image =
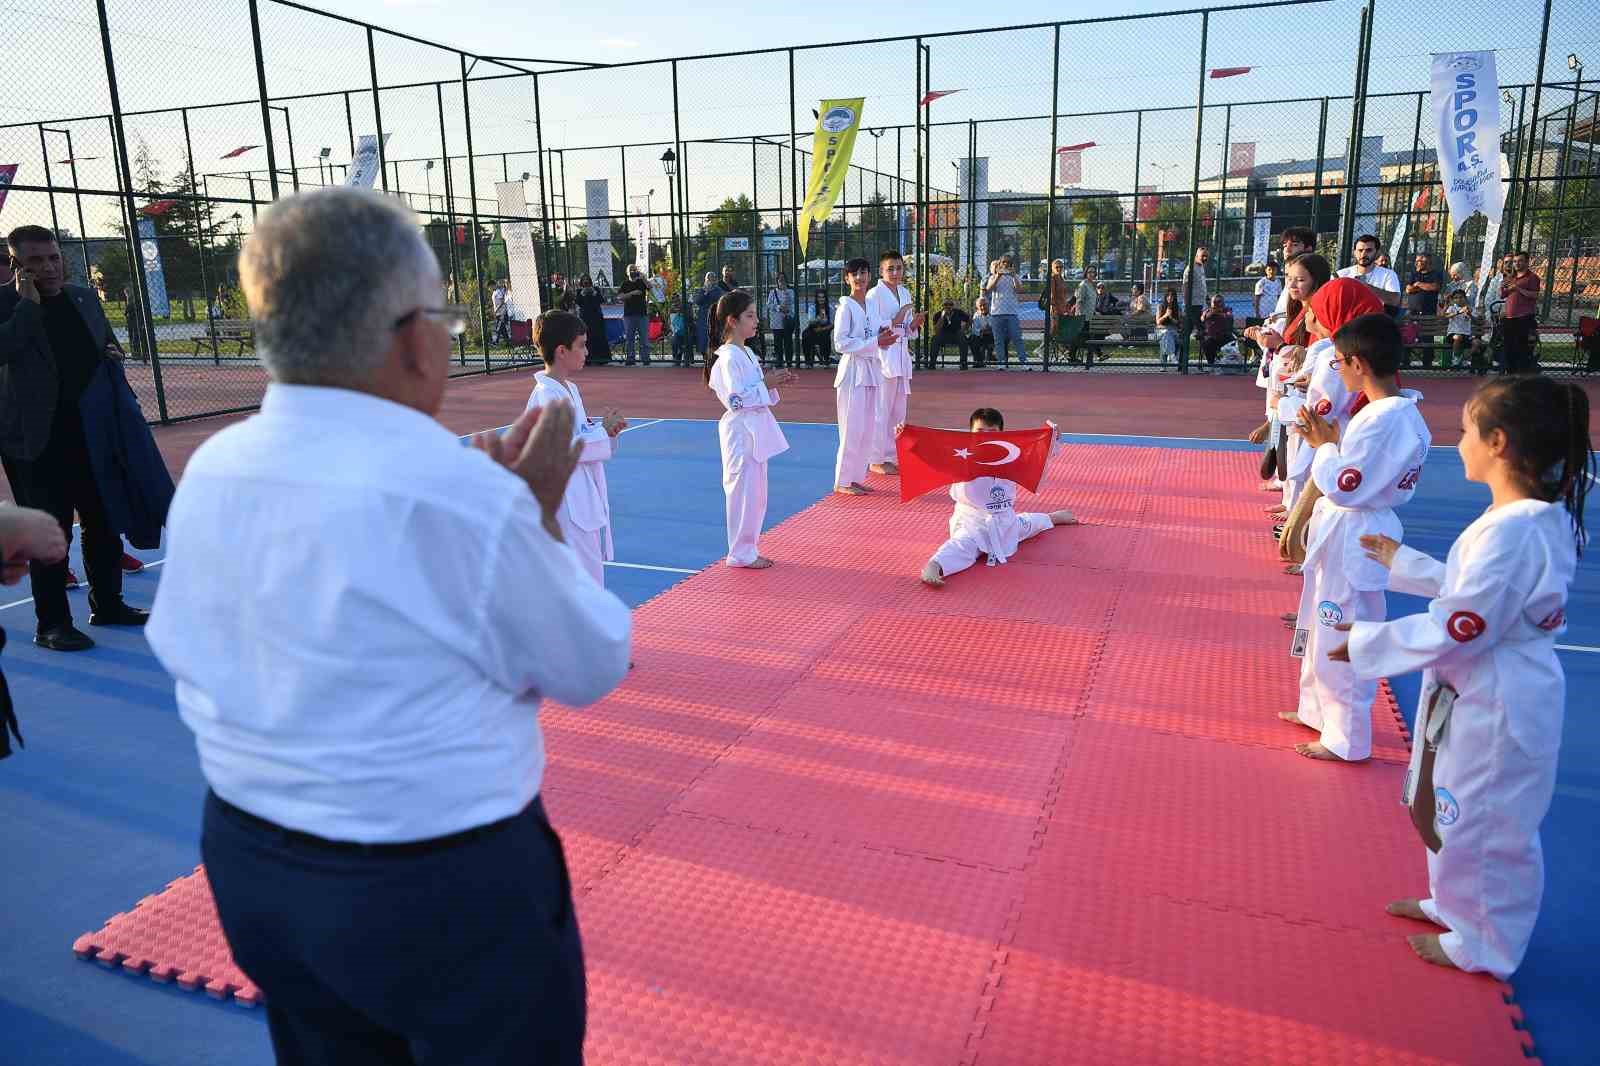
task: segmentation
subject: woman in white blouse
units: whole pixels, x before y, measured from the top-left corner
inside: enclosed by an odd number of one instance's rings
[[[721,343],[707,362],[704,377],[726,410],[718,423],[726,505],[729,550],[726,560],[728,566],[762,569],[773,565],[771,560],[758,554],[757,543],[764,519],[767,495],[767,460],[788,449],[788,444],[770,408],[780,402],[777,387],[795,380],[794,373],[779,368],[763,372],[757,357],[745,344],[760,328],[753,297],[740,289],[721,296],[713,309],[709,325],[713,340]]]
[[[872,268],[865,258],[853,258],[843,268],[851,291],[840,300],[834,319],[833,344],[838,354],[838,368],[834,382],[840,442],[836,459],[835,492],[848,495],[862,495],[870,491],[864,483],[878,438],[878,395],[884,384],[879,351],[894,345],[896,338],[888,323],[875,322],[867,300]]]

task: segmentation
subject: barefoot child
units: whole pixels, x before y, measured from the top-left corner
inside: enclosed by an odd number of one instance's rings
[[[921,581],[932,587],[943,587],[945,577],[972,567],[980,554],[987,554],[989,566],[1005,563],[1017,549],[1019,542],[1059,525],[1078,524],[1070,510],[1061,510],[1050,513],[1017,513],[1014,508],[1017,486],[1014,482],[998,477],[982,477],[970,481],[952,484],[949,491],[955,505],[949,524],[949,538],[938,548],[921,572]],[[969,427],[972,432],[999,432],[1004,430],[1003,416],[994,408],[979,408],[970,416]],[[1056,423],[1045,421],[1053,433],[1051,455],[1060,449]]]
[[[767,460],[789,448],[786,440],[770,408],[779,402],[777,387],[795,380],[794,373],[780,368],[763,372],[755,355],[745,344],[760,328],[753,297],[741,289],[723,295],[716,303],[709,325],[712,341],[719,344],[706,363],[705,379],[725,408],[718,427],[723,470],[729,549],[726,561],[728,566],[761,569],[772,566],[772,561],[758,554],[757,543],[764,519],[767,494]]]
[[[883,381],[878,393],[878,434],[877,455],[870,468],[875,473],[897,475],[894,429],[905,422],[913,368],[909,340],[918,337],[924,316],[914,313],[911,292],[903,285],[905,262],[899,250],[887,249],[880,254],[880,281],[866,294],[871,320],[889,325],[895,341],[889,346],[880,348],[878,353]]]
[[[848,495],[862,495],[869,491],[863,483],[870,463],[880,444],[877,423],[881,406],[879,395],[885,385],[879,352],[896,344],[891,326],[874,318],[867,298],[871,267],[864,258],[848,260],[843,270],[851,291],[840,299],[833,326],[833,345],[840,359],[834,382],[840,442],[836,459],[835,492]]]
[[[610,524],[607,482],[603,464],[614,455],[615,439],[628,423],[613,409],[597,420],[589,419],[579,390],[570,377],[583,369],[587,356],[587,332],[581,318],[569,312],[553,311],[540,315],[534,326],[534,340],[547,369],[535,373],[535,383],[525,409],[542,408],[557,401],[570,403],[574,418],[574,442],[582,444],[581,458],[568,483],[557,517],[563,536],[597,584],[604,585],[604,562],[614,557]]]
[[[1564,610],[1583,539],[1583,505],[1590,479],[1589,402],[1582,388],[1537,375],[1491,380],[1464,405],[1459,449],[1468,480],[1489,485],[1493,503],[1456,539],[1445,564],[1385,537],[1363,538],[1370,557],[1392,569],[1391,588],[1433,598],[1426,611],[1390,622],[1355,622],[1347,645],[1330,652],[1364,679],[1425,669],[1415,744],[1424,744],[1424,717],[1432,745],[1431,809],[1419,804],[1412,817],[1440,848],[1428,852],[1429,897],[1393,902],[1389,913],[1431,922],[1447,931],[1408,937],[1413,950],[1430,962],[1508,979],[1524,957],[1537,917],[1544,882],[1539,828],[1554,792],[1566,686],[1554,643],[1565,628]],[[1454,692],[1454,702],[1440,723],[1435,721],[1441,692]],[[1429,791],[1425,767],[1421,789],[1424,805]]]
[[[1294,654],[1302,654],[1298,708],[1279,717],[1320,731],[1319,742],[1297,744],[1295,750],[1310,758],[1358,762],[1371,753],[1371,706],[1376,694],[1376,681],[1358,678],[1348,665],[1327,658],[1335,627],[1346,622],[1383,620],[1387,570],[1364,555],[1359,538],[1380,533],[1400,540],[1402,526],[1392,510],[1412,497],[1432,439],[1417,406],[1418,393],[1401,394],[1395,379],[1403,349],[1397,325],[1384,313],[1362,315],[1343,325],[1333,336],[1338,371],[1348,394],[1363,393],[1369,401],[1350,419],[1342,434],[1334,422],[1307,406],[1300,414],[1298,431],[1311,451],[1310,478],[1323,497],[1316,502],[1308,532]]]

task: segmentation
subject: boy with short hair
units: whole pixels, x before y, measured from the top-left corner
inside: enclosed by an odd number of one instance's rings
[[[911,292],[903,284],[905,265],[903,257],[897,249],[886,249],[879,254],[880,281],[867,293],[869,314],[875,322],[887,324],[893,332],[894,343],[878,352],[883,381],[878,391],[878,428],[877,457],[869,468],[876,473],[892,475],[898,473],[893,428],[905,422],[910,385],[914,369],[908,341],[917,337],[925,316],[914,312]]]
[[[1017,484],[1006,479],[990,476],[951,485],[949,493],[956,506],[949,522],[949,536],[924,566],[919,578],[930,587],[943,587],[945,577],[971,567],[981,553],[987,555],[989,566],[1004,564],[1020,542],[1056,526],[1078,524],[1073,513],[1065,509],[1049,513],[1016,513],[1015,506]],[[1004,418],[995,408],[983,407],[972,412],[968,428],[974,432],[1003,432]],[[1056,423],[1045,420],[1052,433],[1051,455],[1060,449],[1060,442]],[[903,426],[894,428],[897,435]]]
[[[1329,660],[1328,651],[1343,641],[1336,628],[1347,623],[1384,620],[1388,570],[1368,556],[1360,543],[1364,536],[1379,535],[1400,541],[1404,530],[1392,509],[1412,498],[1431,443],[1431,434],[1417,406],[1418,392],[1399,389],[1397,375],[1404,349],[1396,323],[1384,313],[1369,313],[1350,320],[1333,334],[1338,371],[1345,389],[1366,399],[1342,430],[1310,406],[1300,408],[1298,431],[1313,454],[1310,477],[1324,494],[1314,508],[1303,567],[1304,581],[1293,654],[1303,655],[1298,708],[1279,717],[1320,731],[1320,741],[1296,744],[1296,752],[1311,758],[1335,761],[1363,761],[1371,754],[1371,706],[1376,694],[1376,681],[1357,679],[1348,663]]]
[[[540,315],[534,326],[534,340],[547,369],[535,373],[535,383],[526,407],[532,409],[563,401],[572,405],[574,420],[574,442],[583,445],[579,461],[568,483],[556,517],[565,540],[597,583],[604,586],[604,561],[614,558],[606,478],[602,464],[614,455],[615,439],[627,426],[626,420],[613,409],[597,420],[588,418],[579,390],[570,377],[584,368],[587,356],[587,331],[581,319],[571,312],[551,311]]]

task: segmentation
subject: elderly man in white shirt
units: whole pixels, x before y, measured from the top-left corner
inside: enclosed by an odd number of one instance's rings
[[[241,278],[271,382],[258,416],[217,433],[194,454],[171,507],[166,563],[147,639],[176,681],[180,715],[193,732],[209,786],[201,844],[222,925],[239,966],[265,991],[271,1036],[280,1063],[581,1062],[586,1008],[582,953],[562,848],[538,797],[546,757],[537,716],[542,697],[580,705],[603,697],[627,672],[631,630],[628,608],[591,579],[562,540],[556,514],[578,456],[567,405],[527,412],[503,438],[482,434],[469,449],[436,421],[464,309],[439,306],[440,272],[413,216],[395,202],[361,189],[330,188],[292,196],[267,209],[240,256]]]

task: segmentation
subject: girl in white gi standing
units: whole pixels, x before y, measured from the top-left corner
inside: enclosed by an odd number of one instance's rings
[[[1020,513],[1015,512],[1016,483],[1000,477],[982,477],[951,485],[949,493],[956,505],[949,522],[949,538],[938,548],[921,572],[921,580],[931,587],[943,587],[945,577],[971,567],[981,553],[987,555],[989,566],[1004,564],[1016,550],[1020,542],[1056,526],[1078,524],[1073,513],[1065,509],[1049,513]],[[1003,432],[1003,416],[995,408],[978,408],[968,420],[971,432]],[[1056,423],[1045,420],[1052,433],[1051,456],[1061,449]],[[896,434],[904,427],[897,425]]]
[[[752,295],[740,289],[722,296],[716,303],[709,323],[712,340],[720,344],[707,361],[705,379],[726,409],[718,424],[725,493],[729,550],[726,560],[728,566],[762,569],[774,564],[756,551],[767,501],[767,460],[788,449],[788,444],[770,408],[780,402],[777,387],[795,380],[794,373],[780,368],[763,372],[758,359],[746,344],[760,326]]]
[[[1376,695],[1376,680],[1357,678],[1348,665],[1327,658],[1336,626],[1346,622],[1383,620],[1386,608],[1384,592],[1389,576],[1385,568],[1366,557],[1359,538],[1375,533],[1399,539],[1403,528],[1393,509],[1412,498],[1432,437],[1417,407],[1418,393],[1400,391],[1396,376],[1403,350],[1398,328],[1386,314],[1370,313],[1351,320],[1334,334],[1334,358],[1348,394],[1364,393],[1368,401],[1341,432],[1336,423],[1307,406],[1301,410],[1298,430],[1311,452],[1310,479],[1321,492],[1307,534],[1303,587],[1294,648],[1302,656],[1298,707],[1279,716],[1319,731],[1319,741],[1295,744],[1298,753],[1314,759],[1355,762],[1371,755],[1371,707]],[[1361,285],[1344,279],[1333,285]]]
[[[880,253],[880,280],[867,294],[869,316],[872,321],[888,324],[895,342],[878,350],[883,381],[878,393],[879,405],[877,424],[879,435],[876,460],[870,467],[873,472],[888,475],[899,474],[896,463],[895,428],[905,423],[913,368],[909,340],[917,338],[924,319],[923,315],[914,313],[912,295],[903,283],[905,268],[904,258],[898,250],[889,249]]]
[[[542,408],[554,402],[569,402],[574,414],[574,443],[582,443],[582,452],[577,466],[568,482],[557,517],[563,536],[597,584],[604,585],[604,562],[614,557],[604,463],[613,457],[616,439],[628,423],[615,409],[607,412],[599,421],[588,418],[581,394],[570,376],[583,370],[587,356],[587,331],[582,319],[570,312],[554,311],[541,314],[534,326],[534,340],[547,369],[535,373],[535,383],[525,409]]]
[[[871,264],[859,257],[845,263],[845,276],[851,292],[839,301],[833,325],[833,345],[840,357],[834,383],[840,443],[836,459],[835,492],[848,495],[862,495],[869,491],[864,482],[873,453],[880,447],[878,424],[880,408],[879,394],[884,384],[879,352],[896,343],[891,325],[874,319],[867,298]]]
[[[1494,379],[1464,405],[1460,452],[1467,479],[1490,486],[1492,504],[1454,543],[1445,564],[1383,536],[1363,538],[1371,558],[1391,569],[1390,588],[1433,598],[1426,612],[1387,622],[1355,622],[1347,644],[1329,653],[1365,679],[1425,669],[1418,724],[1441,688],[1457,693],[1433,752],[1434,830],[1443,847],[1427,854],[1429,897],[1390,903],[1388,913],[1433,923],[1448,931],[1407,938],[1415,953],[1431,962],[1506,979],[1521,963],[1533,932],[1544,886],[1539,827],[1552,801],[1566,689],[1554,642],[1565,629],[1565,605],[1584,537],[1583,507],[1593,465],[1589,436],[1589,401],[1583,389],[1539,376]]]

